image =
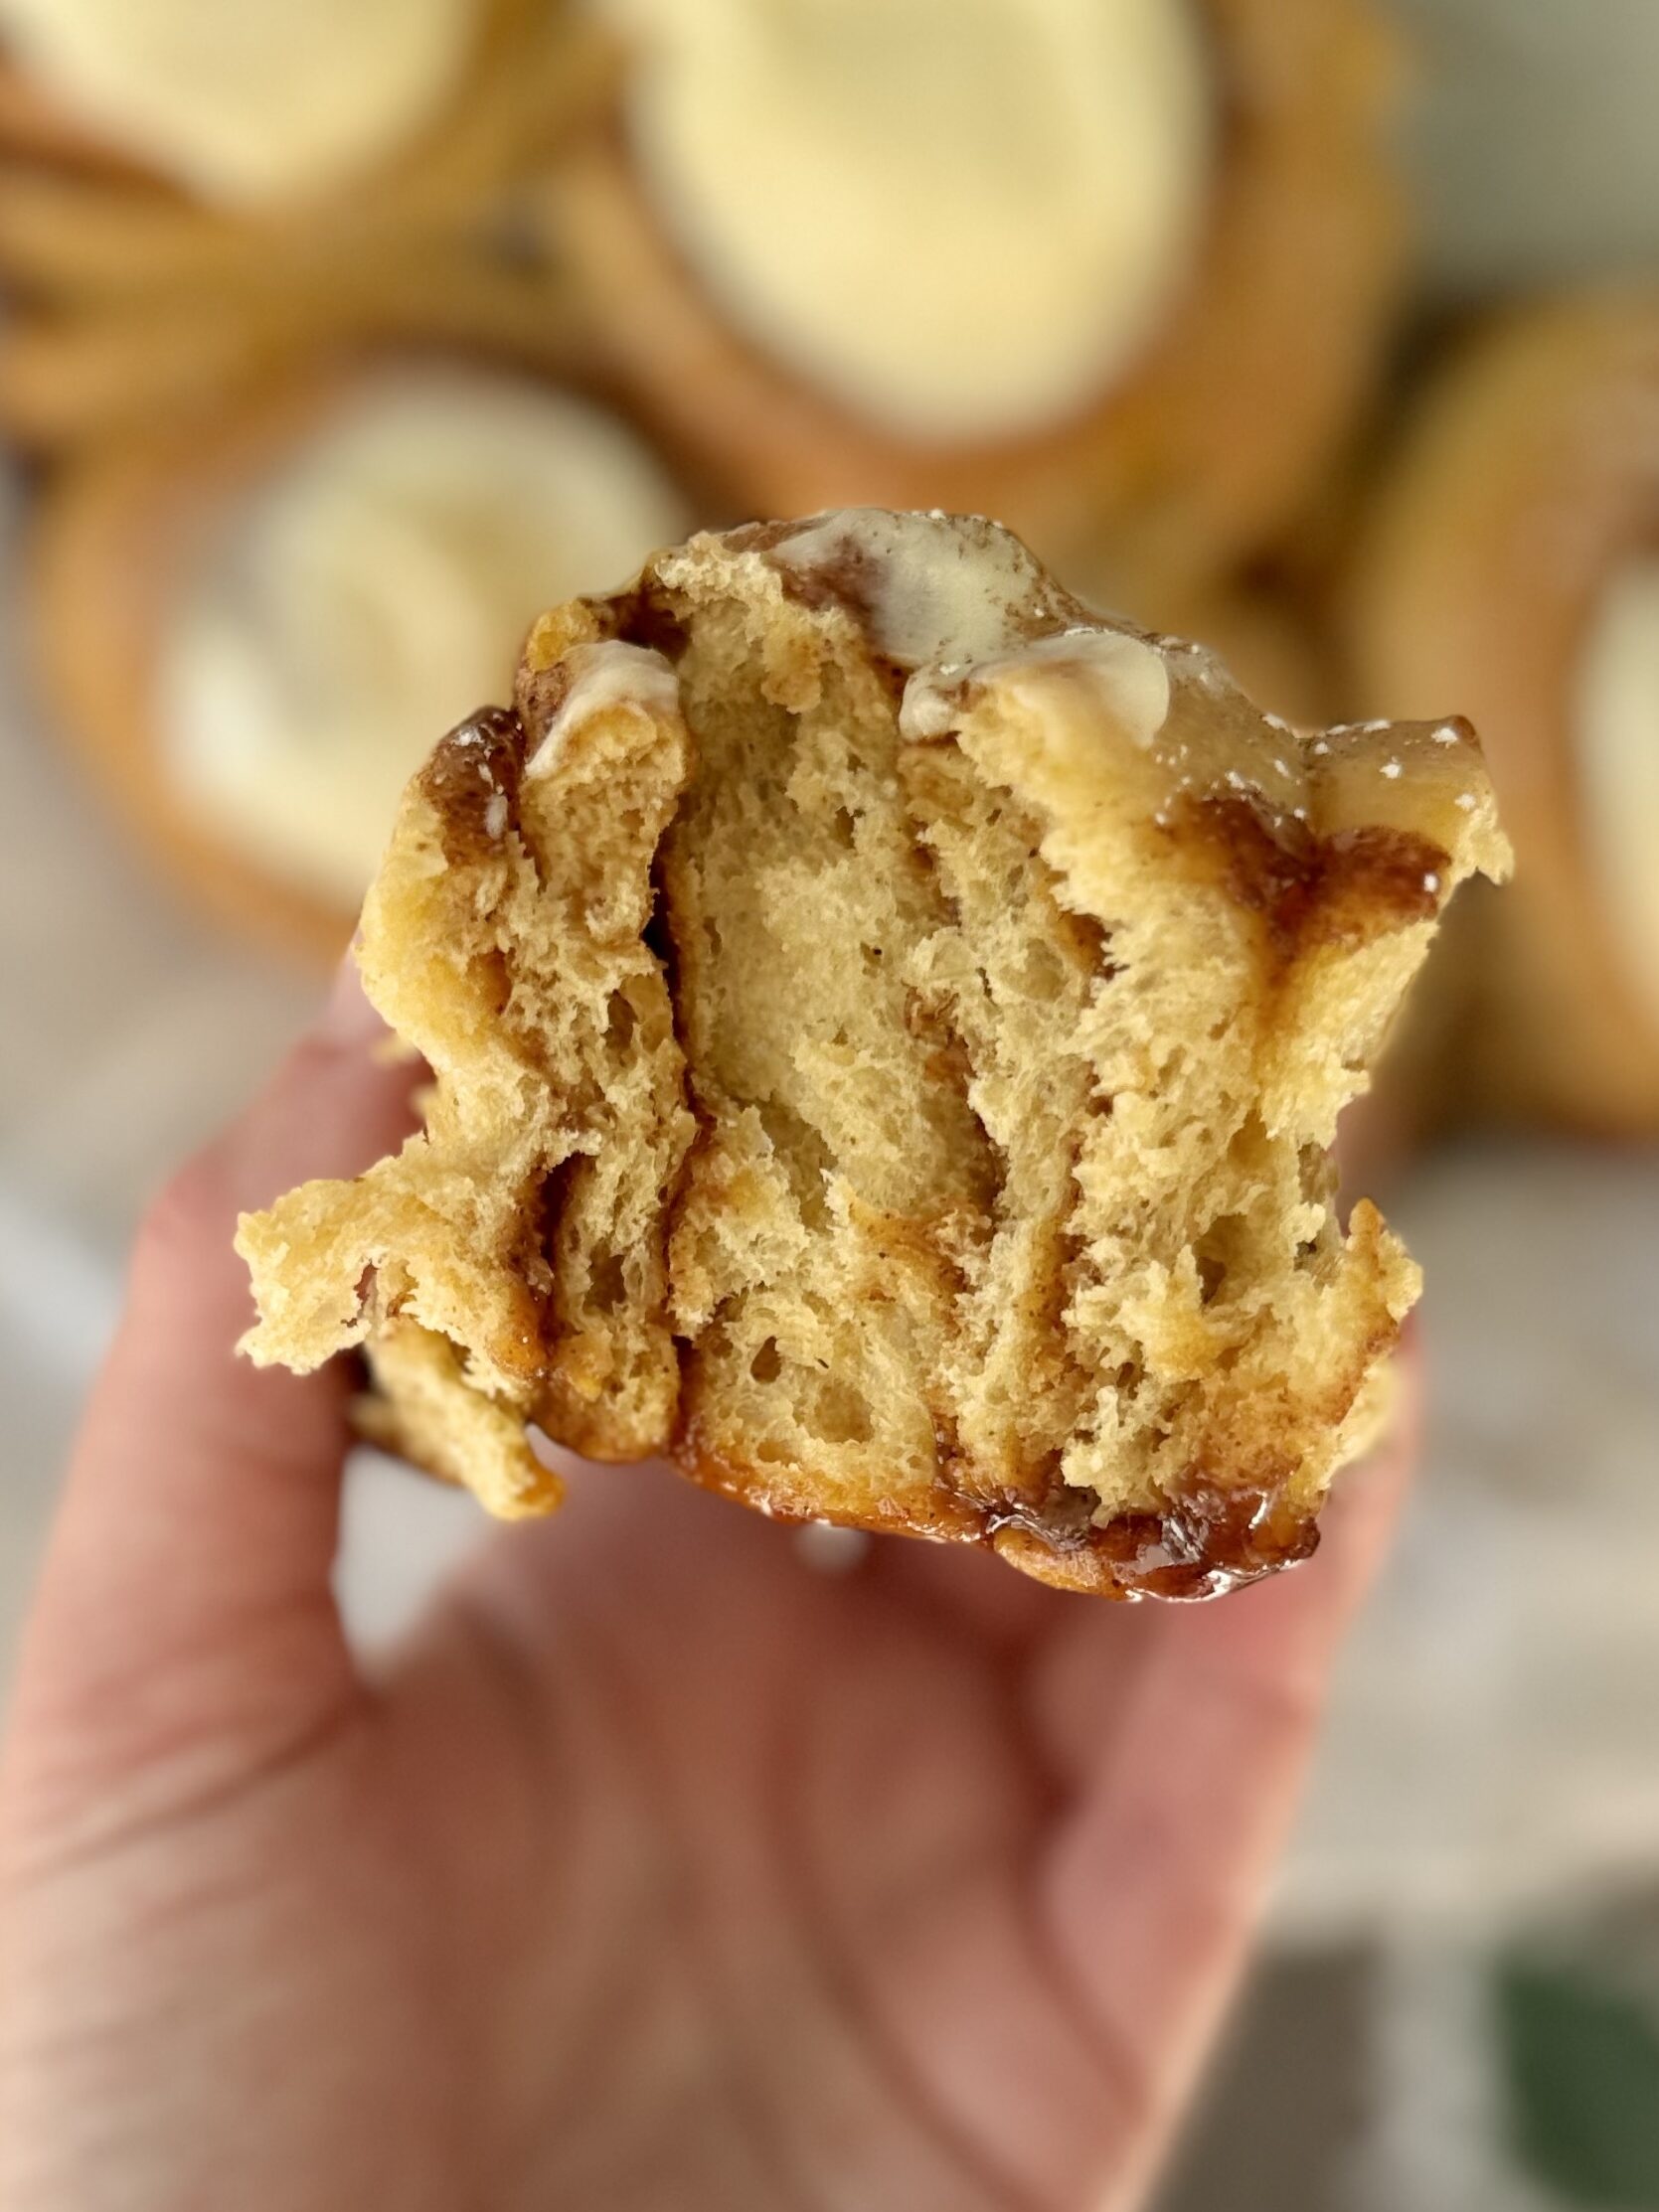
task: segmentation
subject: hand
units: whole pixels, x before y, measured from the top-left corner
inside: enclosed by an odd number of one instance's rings
[[[351,982],[250,1114],[172,1185],[140,1237],[125,1320],[85,1420],[24,1650],[0,1798],[0,2203],[19,2212],[1091,2212],[1136,2201],[1155,2166],[1235,1977],[1305,1760],[1334,1646],[1381,1546],[1396,1488],[1397,1462],[1345,1477],[1318,1557],[1277,1582],[1205,1608],[1125,1608],[1050,1593],[980,1556],[891,1540],[842,1577],[812,1572],[787,1533],[651,1468],[583,1470],[555,1521],[494,1532],[395,1654],[371,1667],[349,1650],[331,1595],[348,1380],[254,1372],[231,1349],[249,1315],[233,1217],[304,1175],[354,1173],[408,1128],[408,1076],[376,1059],[369,1014]]]

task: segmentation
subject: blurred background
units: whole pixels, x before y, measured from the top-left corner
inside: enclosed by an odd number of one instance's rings
[[[695,526],[860,499],[998,514],[1085,595],[1217,645],[1262,702],[1302,723],[1462,711],[1480,725],[1521,864],[1514,887],[1456,908],[1353,1149],[1426,1267],[1431,1399],[1426,1468],[1396,1560],[1353,1650],[1261,1962],[1164,2199],[1165,2212],[1636,2212],[1659,2205],[1659,17],[1655,0],[0,0],[0,1654],[8,1654],[76,1408],[115,1311],[123,1246],[154,1182],[247,1092],[305,1015],[346,938],[402,779],[441,728],[506,686],[526,621]],[[470,1508],[367,1458],[352,1476],[342,1587],[366,1635],[393,1624],[473,1527]]]

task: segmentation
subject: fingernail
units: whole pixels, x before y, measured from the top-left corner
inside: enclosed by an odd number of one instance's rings
[[[344,1047],[358,1047],[371,1044],[388,1033],[386,1025],[367,997],[353,950],[349,951],[337,971],[319,1026],[323,1035]]]

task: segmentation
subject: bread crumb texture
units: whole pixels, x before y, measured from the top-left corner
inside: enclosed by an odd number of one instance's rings
[[[1368,1201],[1338,1223],[1329,1146],[1458,881],[1509,863],[1475,738],[1460,721],[1298,732],[1253,708],[1207,651],[1098,616],[1062,591],[1012,536],[981,520],[864,510],[700,537],[653,559],[629,588],[546,615],[530,637],[512,709],[485,711],[443,739],[409,789],[364,917],[361,965],[373,1001],[433,1071],[423,1130],[356,1181],[311,1183],[240,1225],[259,1315],[245,1349],[301,1370],[360,1345],[374,1375],[370,1429],[508,1515],[546,1510],[559,1497],[530,1429],[600,1461],[666,1454],[691,1478],[777,1515],[983,1543],[1053,1584],[1109,1593],[1208,1594],[1306,1554],[1332,1474],[1367,1442],[1417,1270]]]

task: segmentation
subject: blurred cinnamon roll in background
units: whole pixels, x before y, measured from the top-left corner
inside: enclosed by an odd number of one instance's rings
[[[245,0],[224,11],[159,0],[0,0],[0,276],[11,310],[0,346],[0,428],[25,445],[52,451],[302,370],[319,345],[411,336],[512,352],[531,367],[561,366],[571,353],[575,320],[542,234],[517,205],[577,115],[604,92],[612,43],[556,0],[380,0],[359,8]]]
[[[1659,289],[1610,290],[1533,307],[1478,334],[1444,367],[1416,407],[1383,483],[1357,555],[1351,610],[1358,679],[1369,711],[1408,714],[1452,702],[1476,720],[1517,854],[1517,877],[1501,901],[1468,902],[1467,1001],[1454,1027],[1448,1078],[1463,1117],[1542,1118],[1622,1134],[1659,1131]]]
[[[717,471],[740,509],[794,514],[853,499],[987,512],[1028,533],[1061,567],[1086,557],[1138,611],[1269,535],[1316,483],[1370,382],[1401,269],[1399,194],[1385,144],[1396,78],[1393,44],[1363,0],[823,0],[778,9],[749,0],[590,0],[627,49],[614,106],[577,131],[556,181],[558,234],[602,337],[645,411]]]
[[[35,574],[44,676],[63,724],[127,817],[195,893],[219,912],[290,945],[331,955],[348,936],[403,785],[440,725],[503,694],[530,620],[548,600],[630,572],[649,550],[684,533],[693,506],[665,464],[622,418],[581,394],[473,365],[395,355],[82,457],[55,482],[39,515]]]
[[[90,158],[95,150],[125,160],[210,205],[256,210],[337,190],[404,152],[447,107],[480,40],[481,0],[292,0],[205,8],[188,0],[0,0],[8,95],[0,114],[0,131],[75,158]]]

